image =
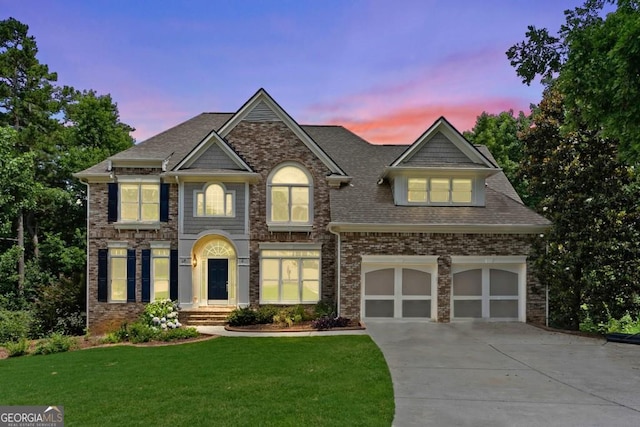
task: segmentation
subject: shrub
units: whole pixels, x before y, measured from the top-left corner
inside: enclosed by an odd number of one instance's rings
[[[71,277],[61,277],[51,284],[41,287],[38,293],[36,301],[33,305],[34,315],[38,324],[39,334],[47,335],[53,332],[57,332],[68,335],[82,335],[86,325],[86,319],[84,314],[86,293],[86,282],[83,274],[76,274]]]
[[[74,338],[70,336],[66,336],[60,333],[54,333],[49,336],[51,337],[41,340],[37,345],[34,354],[40,354],[44,355],[69,351],[71,349],[75,348],[77,344]]]
[[[28,354],[29,346],[29,342],[26,338],[22,338],[15,342],[11,341],[4,344],[4,346],[8,352],[8,357],[15,357],[24,355]]]
[[[335,304],[331,301],[326,300],[322,300],[315,304],[314,308],[314,312],[315,318],[328,317],[334,316],[335,312],[336,312],[336,308]]]
[[[153,340],[160,335],[160,331],[156,328],[149,325],[141,321],[130,324],[128,331],[128,338],[129,342],[134,343],[141,343],[148,342]]]
[[[319,330],[325,330],[337,327],[344,327],[349,325],[350,319],[342,317],[336,317],[324,316],[313,321],[312,322],[312,328]]]
[[[255,311],[249,307],[240,308],[233,310],[227,318],[229,325],[234,326],[241,326],[255,324],[257,319],[257,315]]]
[[[195,328],[191,327],[186,328],[170,329],[163,331],[158,335],[157,339],[164,341],[170,341],[183,339],[194,338],[199,336],[198,332]]]
[[[275,315],[273,319],[273,323],[283,325],[287,324],[287,327],[291,327],[294,324],[299,323],[304,319],[305,311],[303,306],[299,305],[298,306],[283,308]]]
[[[279,307],[271,305],[265,305],[259,307],[256,311],[256,323],[261,324],[268,324],[273,323],[274,316],[276,316],[281,309]]]
[[[0,310],[0,343],[12,341],[16,342],[23,338],[30,336],[33,322],[33,317],[31,312],[22,310],[23,311],[18,311]]]
[[[141,320],[151,327],[162,329],[173,329],[181,327],[182,325],[178,320],[179,303],[176,301],[172,301],[168,299],[151,302],[146,305],[145,309],[141,316]]]

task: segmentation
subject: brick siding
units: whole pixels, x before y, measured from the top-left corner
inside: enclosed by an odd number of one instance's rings
[[[450,322],[451,282],[451,256],[528,256],[532,235],[482,234],[426,234],[404,233],[341,233],[341,261],[340,268],[341,290],[340,297],[341,315],[352,318],[361,318],[361,255],[425,255],[438,256],[438,306],[437,321],[442,322]],[[527,295],[526,316],[527,322],[543,324],[545,320],[545,298],[544,291],[533,274],[531,262],[527,261]]]

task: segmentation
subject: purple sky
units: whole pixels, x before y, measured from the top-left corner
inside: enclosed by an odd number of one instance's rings
[[[582,0],[446,0],[358,0],[217,1],[103,0],[0,0],[0,20],[11,16],[28,25],[39,46],[39,60],[58,74],[59,83],[110,94],[119,106],[122,121],[136,128],[133,136],[140,141],[204,111],[234,112],[262,86],[301,124],[342,124],[374,143],[411,143],[442,114],[461,131],[471,128],[482,111],[494,113],[510,109],[528,111],[529,104],[541,100],[541,86],[522,84],[503,52],[523,39],[528,24],[556,31],[564,20],[563,10],[582,4]]]

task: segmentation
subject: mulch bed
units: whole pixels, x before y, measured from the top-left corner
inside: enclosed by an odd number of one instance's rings
[[[225,330],[237,332],[311,332],[315,331],[322,332],[313,328],[311,325],[312,321],[306,321],[295,324],[290,327],[276,324],[260,324],[240,326],[233,326],[225,325]],[[329,329],[329,331],[352,330],[364,330],[365,328],[360,323],[351,321],[348,326]]]

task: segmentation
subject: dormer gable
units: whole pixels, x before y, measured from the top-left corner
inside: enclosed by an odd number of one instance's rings
[[[297,137],[327,168],[330,171],[327,177],[330,185],[343,182],[349,182],[350,178],[338,165],[301,127],[265,90],[261,88],[234,114],[232,118],[221,127],[218,132],[221,138],[226,138],[237,125],[243,121],[252,122],[283,122]]]
[[[385,169],[379,181],[380,185],[387,179],[392,186],[395,204],[410,206],[485,206],[485,178],[500,172],[499,168],[476,147],[464,138],[445,118],[441,117]]]

